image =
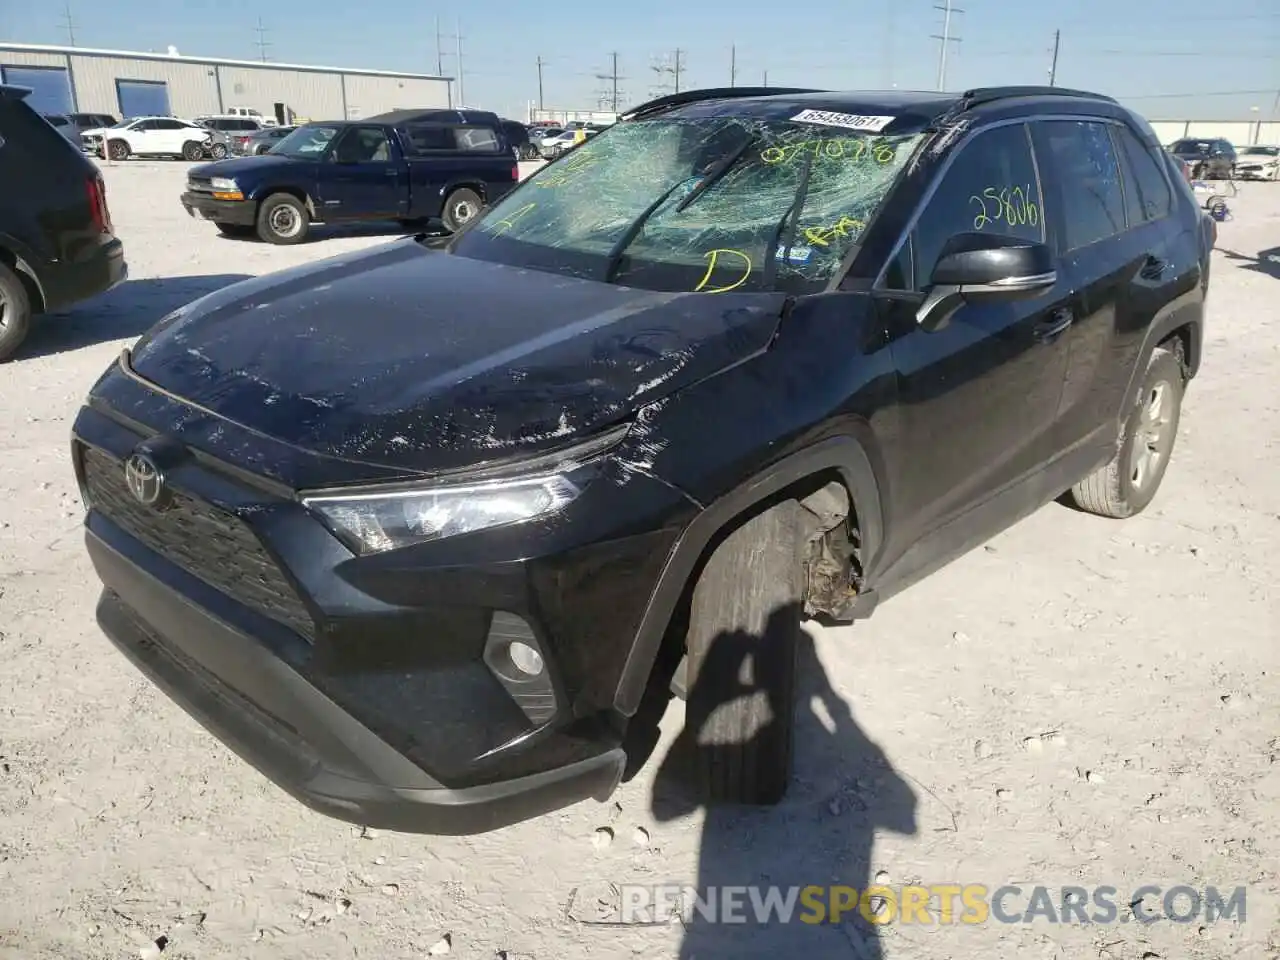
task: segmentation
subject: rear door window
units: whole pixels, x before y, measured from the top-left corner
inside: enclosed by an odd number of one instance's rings
[[[1126,205],[1130,224],[1160,219],[1168,215],[1171,209],[1172,199],[1171,190],[1162,170],[1161,163],[1127,126],[1114,126],[1112,133],[1124,166],[1124,188]]]
[[[913,229],[914,289],[926,286],[943,247],[955,234],[979,232],[997,234],[1043,243],[1045,234],[1040,184],[1025,124],[1012,124],[980,132],[961,149],[942,176]],[[897,263],[893,270],[905,280],[905,264]]]
[[[1032,126],[1037,152],[1052,169],[1051,182],[1061,217],[1058,234],[1063,253],[1079,249],[1121,233],[1126,229],[1126,210],[1119,165],[1110,135],[1109,124],[1096,121],[1036,121]]]

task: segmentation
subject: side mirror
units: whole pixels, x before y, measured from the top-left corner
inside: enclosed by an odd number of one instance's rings
[[[998,234],[965,233],[953,236],[945,245],[933,270],[926,296],[916,313],[917,326],[928,332],[943,329],[961,306],[968,301],[1009,301],[1035,298],[1053,287],[1058,281],[1052,253],[1047,245]]]

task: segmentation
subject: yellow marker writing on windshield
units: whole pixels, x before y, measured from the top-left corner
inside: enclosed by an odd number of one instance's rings
[[[804,236],[809,243],[820,246],[828,246],[833,237],[847,237],[851,233],[859,233],[866,225],[861,221],[843,215],[838,222],[831,226],[825,227],[808,227],[804,229]]]
[[[709,260],[706,272],[699,284],[694,288],[694,292],[722,293],[736,289],[746,282],[752,271],[752,262],[748,255],[738,250],[726,248],[718,248],[707,252],[703,257]],[[710,288],[706,287],[719,262],[721,255],[728,255],[733,257],[740,258],[743,271],[742,276],[733,283],[725,286]]]
[[[492,232],[495,234],[501,234],[514,227],[516,222],[534,209],[538,205],[535,203],[529,203],[515,211],[508,217],[496,221],[496,228]]]

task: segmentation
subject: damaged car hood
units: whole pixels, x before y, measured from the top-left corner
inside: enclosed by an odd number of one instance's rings
[[[239,283],[201,299],[165,319],[138,342],[130,359],[134,373],[176,397],[235,424],[316,454],[429,473],[553,448],[617,421],[636,409],[767,348],[779,320],[784,294],[696,294],[646,291],[463,258],[405,240]]]

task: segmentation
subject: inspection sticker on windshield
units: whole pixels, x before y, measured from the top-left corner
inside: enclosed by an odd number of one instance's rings
[[[874,132],[879,132],[896,118],[891,116],[864,116],[817,110],[807,109],[790,118],[792,122],[808,123]]]

